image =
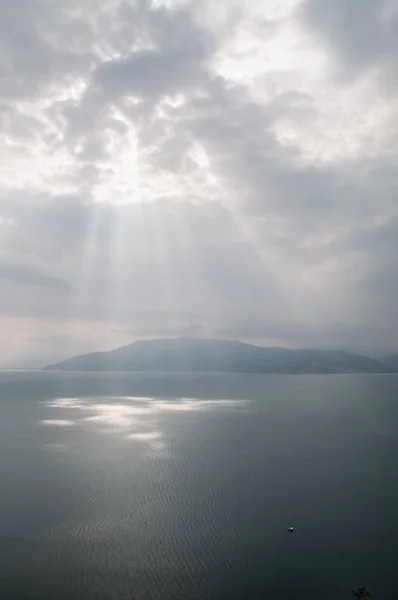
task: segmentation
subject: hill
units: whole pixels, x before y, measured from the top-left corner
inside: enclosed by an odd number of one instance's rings
[[[398,371],[398,354],[393,354],[395,355],[389,355],[384,357],[380,359],[380,362],[386,365],[389,369],[394,371]]]
[[[47,370],[80,371],[186,371],[269,373],[334,373],[357,372],[385,372],[392,369],[378,361],[359,355],[342,351],[310,350],[292,350],[284,348],[266,348],[229,340],[180,338],[141,340],[114,350],[77,356],[44,368]]]

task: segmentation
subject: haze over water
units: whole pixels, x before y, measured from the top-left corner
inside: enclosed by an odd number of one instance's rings
[[[0,377],[0,438],[1,452],[0,539],[2,558],[0,565],[1,598],[5,600],[129,599],[152,600],[234,599],[349,598],[354,587],[376,585],[379,600],[396,599],[398,552],[398,480],[395,473],[398,450],[398,378],[393,375],[293,376],[120,374],[24,373],[2,373]],[[297,527],[294,535],[286,532],[290,525]]]

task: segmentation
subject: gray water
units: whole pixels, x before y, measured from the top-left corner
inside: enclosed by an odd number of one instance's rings
[[[380,600],[398,599],[398,375],[320,376],[70,374],[21,372],[0,374],[0,599],[5,600],[172,600],[350,599],[352,588],[376,586],[374,597]],[[292,535],[286,531],[291,524],[297,528]]]

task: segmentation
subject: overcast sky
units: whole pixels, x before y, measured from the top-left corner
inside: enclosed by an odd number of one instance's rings
[[[78,353],[112,348],[138,339],[182,335],[235,338],[260,344],[296,347],[342,347],[370,352],[398,350],[398,3],[394,0],[132,0],[0,0],[0,366],[38,366]]]

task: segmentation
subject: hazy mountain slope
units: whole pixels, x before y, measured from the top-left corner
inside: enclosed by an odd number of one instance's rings
[[[393,371],[398,371],[398,354],[393,354],[395,355],[389,355],[384,357],[379,360],[389,368],[395,370]]]
[[[126,346],[110,351],[77,356],[45,368],[54,370],[99,371],[117,370],[128,371],[203,371],[273,373],[324,373],[355,372],[385,372],[389,368],[375,360],[355,354],[341,351],[301,350],[291,350],[284,348],[264,348],[236,341],[209,339],[173,338],[167,339],[138,341]]]

